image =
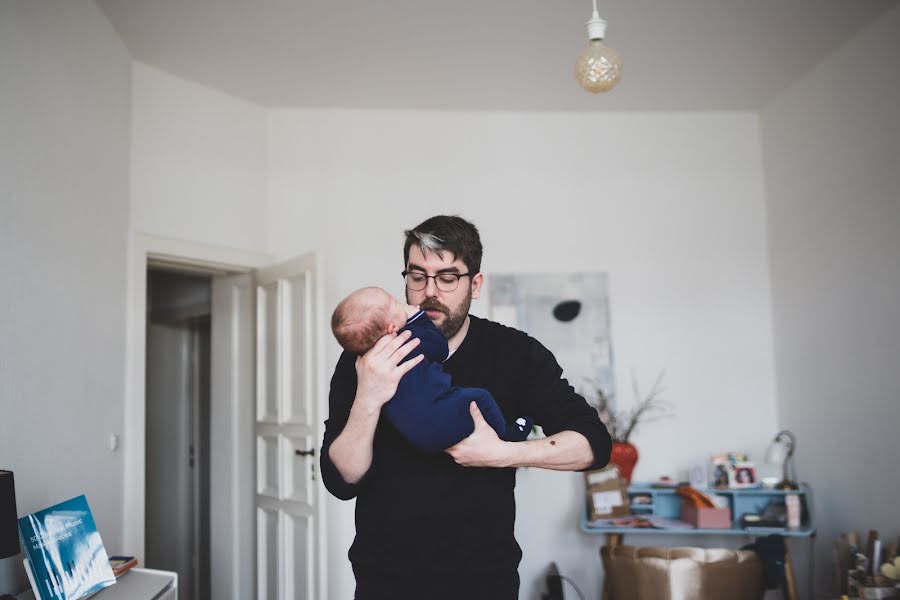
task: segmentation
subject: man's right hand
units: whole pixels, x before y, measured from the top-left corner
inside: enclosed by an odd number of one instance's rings
[[[377,411],[395,395],[400,378],[425,359],[422,354],[404,363],[400,364],[403,359],[419,345],[419,338],[410,339],[412,333],[407,330],[398,335],[388,334],[379,339],[369,351],[357,358],[355,365],[358,380],[356,394],[356,401],[365,403],[368,409]]]
[[[365,354],[357,358],[355,365],[358,380],[355,398],[346,424],[329,449],[329,456],[346,483],[358,483],[367,472],[372,464],[374,435],[382,406],[393,397],[401,377],[423,360],[422,354],[404,363],[399,364],[419,343],[418,339],[409,339],[412,333],[407,330],[398,335],[390,334],[384,336]]]

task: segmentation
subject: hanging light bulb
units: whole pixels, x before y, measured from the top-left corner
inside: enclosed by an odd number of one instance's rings
[[[617,85],[621,77],[622,65],[618,54],[603,43],[606,26],[606,22],[600,18],[596,6],[596,0],[593,0],[593,11],[591,19],[586,23],[589,40],[589,44],[577,59],[575,69],[576,80],[582,88],[593,93],[609,91]]]

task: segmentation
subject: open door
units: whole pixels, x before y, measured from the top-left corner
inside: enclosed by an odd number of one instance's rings
[[[255,431],[256,471],[255,484],[257,598],[261,600],[314,600],[319,598],[319,511],[316,486],[316,437],[318,381],[316,360],[318,355],[317,284],[315,255],[309,254],[256,271],[255,283],[256,323]]]
[[[325,388],[319,358],[324,350],[320,329],[322,292],[314,253],[271,266],[269,255],[132,233],[129,264],[128,392],[125,403],[123,453],[125,468],[123,545],[145,559],[146,498],[146,356],[147,270],[150,265],[206,276],[212,279],[209,418],[209,568],[211,597],[220,600],[318,599],[327,597],[327,579],[324,575],[327,539],[320,532],[325,490],[315,483],[315,448],[319,446],[320,402],[324,408]]]

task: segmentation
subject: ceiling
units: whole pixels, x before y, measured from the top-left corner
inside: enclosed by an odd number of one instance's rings
[[[584,23],[590,16],[590,0],[457,0],[450,2],[419,0],[97,0],[136,60],[264,106],[424,109],[583,110],[637,109],[674,110],[757,110],[780,91],[899,0],[598,0],[600,16],[609,22],[606,43],[620,52],[624,65],[622,83],[610,93],[595,95],[582,91],[574,81],[574,60],[586,43]]]

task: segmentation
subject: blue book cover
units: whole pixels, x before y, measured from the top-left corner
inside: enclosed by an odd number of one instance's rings
[[[49,508],[18,519],[19,531],[27,562],[30,567],[35,595],[42,600],[79,600],[115,583],[115,578],[85,496],[81,495]]]

